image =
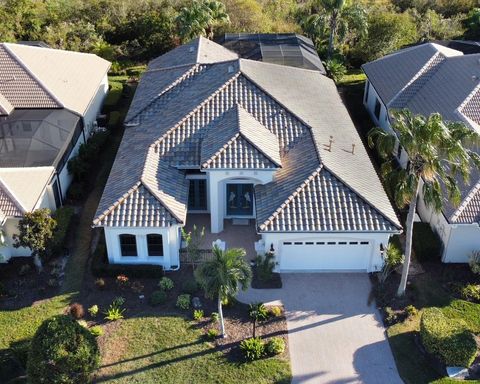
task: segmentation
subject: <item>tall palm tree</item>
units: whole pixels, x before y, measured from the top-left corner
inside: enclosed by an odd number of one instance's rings
[[[184,7],[180,10],[176,20],[179,27],[179,34],[182,40],[183,41],[187,41],[202,35],[210,39],[213,38],[213,31],[214,27],[220,24],[228,23],[230,20],[225,8],[225,5],[219,1],[215,0],[194,0],[189,7]]]
[[[461,123],[457,122],[445,122],[437,112],[427,117],[413,114],[407,110],[392,112],[393,128],[397,135],[388,133],[378,127],[371,130],[368,135],[368,142],[370,147],[376,146],[381,157],[389,159],[382,166],[382,172],[386,177],[393,189],[395,201],[400,208],[409,204],[408,215],[406,221],[406,235],[405,258],[403,263],[401,280],[397,293],[398,297],[405,294],[407,280],[411,257],[413,226],[418,196],[421,190],[426,205],[438,211],[442,209],[445,190],[451,203],[459,205],[461,196],[457,181],[461,178],[467,184],[472,165],[480,168],[480,155],[474,151],[469,149],[480,142],[478,134]],[[406,151],[409,161],[405,169],[394,166],[393,153],[397,140],[402,148]]]
[[[318,44],[322,45],[326,44],[326,38],[328,35],[328,41],[327,60],[331,60],[333,53],[336,39],[345,42],[355,29],[356,34],[360,36],[366,34],[368,25],[366,11],[360,4],[352,3],[346,0],[319,0],[315,3],[316,7],[316,11],[306,18],[303,27],[306,33],[315,40]]]
[[[222,301],[236,295],[241,289],[246,290],[250,284],[252,276],[251,268],[245,258],[245,249],[233,248],[224,251],[214,245],[213,252],[213,259],[202,264],[195,270],[195,277],[197,281],[203,289],[206,296],[212,299],[217,299],[218,305],[218,311],[220,319],[222,336],[226,338],[222,307]]]

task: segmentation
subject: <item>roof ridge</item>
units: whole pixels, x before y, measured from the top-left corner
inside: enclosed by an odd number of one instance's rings
[[[199,65],[199,63],[188,63],[186,64],[181,64],[168,67],[148,69],[143,73],[155,72],[158,72],[185,67]],[[208,64],[203,64],[206,65]]]
[[[35,75],[21,59],[12,50],[8,45],[9,44],[5,43],[3,45],[8,54],[20,65],[45,92],[57,103],[59,108],[66,108],[63,104],[55,94],[39,79],[37,75]]]
[[[397,93],[394,97],[392,97],[390,101],[387,105],[387,108],[393,104],[403,95],[406,90],[418,80],[420,79],[430,71],[435,73],[444,62],[446,58],[441,52],[437,50],[437,51],[420,69]],[[428,81],[423,84],[421,84],[415,95],[419,92],[418,91],[426,85]],[[441,59],[437,65],[433,63],[441,56]],[[404,102],[406,103],[412,98],[410,97]],[[432,67],[429,66],[434,64]]]
[[[138,181],[126,192],[112,204],[105,210],[93,220],[93,224],[95,225],[102,220],[121,204],[135,191],[139,188],[142,183],[141,181]]]
[[[450,221],[456,221],[458,218],[460,216],[471,200],[476,194],[476,193],[480,191],[480,179],[470,190],[462,202],[453,213],[450,217]]]
[[[322,164],[312,172],[292,194],[288,196],[286,200],[273,212],[271,216],[266,219],[259,227],[262,230],[272,222],[280,213],[284,211],[284,210],[301,192],[305,190],[306,186],[310,184],[314,178],[318,176],[321,171],[325,166]]]
[[[471,93],[467,96],[457,108],[454,112],[462,119],[472,126],[473,127],[477,127],[480,125],[474,121],[464,113],[464,110],[472,99],[478,94],[480,93],[480,81],[474,88]]]
[[[239,137],[241,135],[239,131],[232,136],[233,137],[226,142],[218,151],[202,164],[201,165],[202,168],[207,166],[209,165],[230,147],[232,143],[236,141]]]
[[[181,83],[191,74],[203,65],[197,64],[193,64],[191,69],[188,70],[176,79],[161,92],[157,95],[152,98],[144,107],[140,109],[132,116],[125,120],[125,124],[129,122],[138,116],[153,104],[157,100],[171,90]]]
[[[22,203],[15,195],[2,178],[0,175],[0,189],[2,189],[7,195],[11,200],[14,205],[23,213],[27,212],[27,210]]]

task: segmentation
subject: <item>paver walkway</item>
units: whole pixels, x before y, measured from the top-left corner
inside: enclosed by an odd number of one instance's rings
[[[282,274],[283,289],[261,290],[251,289],[240,294],[238,299],[245,303],[257,301],[282,303],[285,307],[289,337],[289,344],[293,378],[292,383],[344,383],[393,384],[402,383],[398,373],[379,313],[373,303],[368,303],[371,285],[367,274],[300,274]]]

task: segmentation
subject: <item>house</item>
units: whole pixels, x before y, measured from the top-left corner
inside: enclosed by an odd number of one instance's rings
[[[81,143],[85,142],[93,131],[96,119],[108,89],[107,73],[110,63],[94,55],[51,49],[38,44],[30,45],[4,43],[0,45],[0,224],[5,244],[1,251],[1,261],[6,262],[13,256],[29,256],[30,252],[24,248],[17,249],[12,246],[12,235],[17,232],[18,222],[25,212],[29,212],[39,208],[47,208],[54,210],[61,205],[71,180],[67,167],[68,160],[76,154]]]
[[[480,132],[480,54],[464,54],[460,51],[436,44],[428,43],[404,49],[364,65],[363,69],[367,76],[364,95],[364,104],[376,125],[392,133],[390,115],[391,110],[407,108],[416,114],[427,115],[438,111],[446,121],[460,121],[472,129]],[[418,213],[422,221],[430,223],[431,227],[438,233],[443,243],[442,261],[447,262],[468,262],[469,253],[480,248],[480,174],[473,169],[469,186],[459,181],[463,202],[457,207],[453,207],[446,197],[443,212],[437,213],[425,205],[423,199],[419,200]],[[397,158],[404,167],[408,161],[405,151],[398,147]]]
[[[235,232],[235,224],[253,223],[260,238],[255,249],[274,250],[277,271],[378,271],[383,264],[382,253],[391,235],[400,232],[401,226],[355,128],[332,80],[317,71],[238,58],[237,54],[211,41],[200,37],[151,61],[140,82],[126,118],[126,129],[92,225],[103,228],[110,263],[163,265],[167,270],[180,267],[181,229],[194,214],[208,214],[209,230],[221,240],[227,229]]]

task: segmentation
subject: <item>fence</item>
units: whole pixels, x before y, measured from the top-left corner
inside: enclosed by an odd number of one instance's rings
[[[213,257],[213,253],[211,249],[202,249],[197,252],[199,252],[198,256],[193,259],[188,253],[186,249],[181,249],[180,252],[180,260],[181,264],[200,264],[212,259]]]

